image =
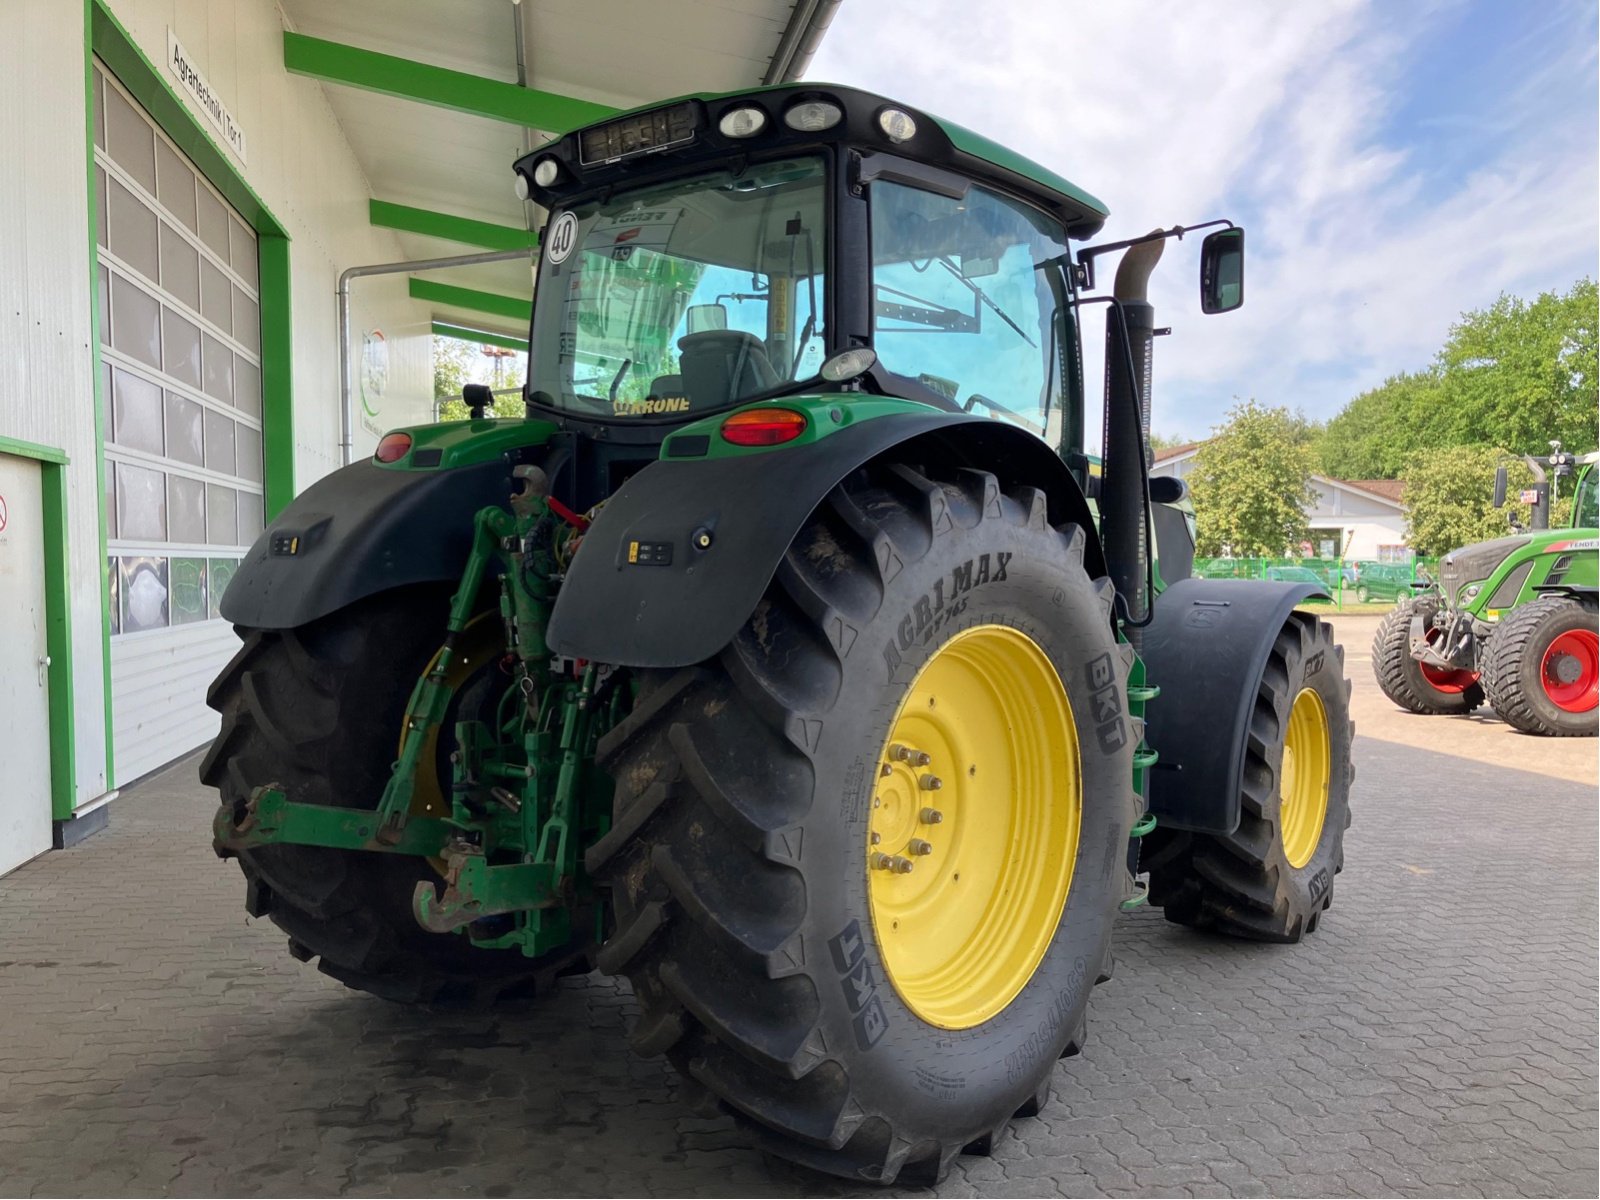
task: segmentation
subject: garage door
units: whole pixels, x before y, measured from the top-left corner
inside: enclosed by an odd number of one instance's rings
[[[262,528],[263,488],[256,235],[98,62],[94,80],[95,180],[98,221],[101,379],[111,611],[114,754],[118,783],[126,783],[201,745],[216,732],[216,716],[204,706],[205,687],[238,646],[230,627],[218,617],[218,598],[244,552]]]

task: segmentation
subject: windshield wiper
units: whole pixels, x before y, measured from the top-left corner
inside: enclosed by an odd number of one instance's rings
[[[1038,344],[974,281],[970,278],[946,256],[940,256],[939,262],[962,283],[971,290],[975,297],[997,314],[1031,347],[1036,348]]]

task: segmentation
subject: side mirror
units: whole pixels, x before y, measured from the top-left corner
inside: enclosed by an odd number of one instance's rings
[[[1239,308],[1243,302],[1244,229],[1234,227],[1210,233],[1203,241],[1201,252],[1201,307],[1204,314],[1224,313]]]
[[[1493,507],[1500,508],[1504,506],[1506,501],[1508,488],[1508,475],[1506,467],[1502,466],[1496,468],[1493,495]]]
[[[486,409],[493,405],[494,398],[492,390],[488,385],[470,383],[463,386],[462,397],[469,410],[469,414],[472,419],[484,418]]]

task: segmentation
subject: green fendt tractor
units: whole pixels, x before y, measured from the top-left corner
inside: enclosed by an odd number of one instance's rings
[[[518,189],[546,208],[522,419],[477,419],[389,432],[373,456],[309,487],[256,543],[222,602],[244,645],[209,693],[223,726],[201,772],[222,794],[215,845],[243,867],[249,912],[276,921],[294,954],[353,987],[405,1002],[488,1001],[590,968],[627,976],[638,1008],[633,1045],[667,1057],[776,1154],[855,1179],[932,1178],[1044,1103],[1055,1062],[1082,1045],[1089,991],[1110,974],[1113,918],[1148,896],[1176,923],[1287,943],[1315,929],[1341,865],[1351,771],[1347,680],[1329,626],[1296,609],[1318,586],[1190,579],[1193,542],[1180,484],[1147,478],[1152,311],[1145,283],[1171,231],[1072,251],[1104,224],[1103,205],[1064,179],[961,127],[853,89],[802,85],[659,104],[567,135],[517,162]],[[1089,471],[1081,324],[1095,306],[1108,312],[1103,478]],[[1243,231],[1217,221],[1200,251],[1202,308],[1221,313],[1242,302]],[[1095,294],[1095,257],[1124,250],[1111,294]]]
[[[1524,458],[1536,481],[1521,497],[1531,506],[1530,529],[1455,550],[1441,560],[1438,581],[1401,602],[1381,623],[1373,639],[1373,670],[1384,693],[1401,707],[1420,714],[1467,714],[1488,700],[1499,717],[1520,731],[1549,736],[1595,736],[1600,722],[1600,638],[1597,634],[1597,568],[1600,564],[1596,468],[1600,452],[1576,457],[1553,442],[1551,456]],[[1550,512],[1562,478],[1578,477],[1567,526],[1550,528]],[[1508,477],[1504,466],[1496,472],[1494,505],[1505,504]]]

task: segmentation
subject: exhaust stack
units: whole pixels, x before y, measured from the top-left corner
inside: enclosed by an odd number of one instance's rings
[[[1154,310],[1147,298],[1148,279],[1163,253],[1164,239],[1158,237],[1128,247],[1118,267],[1114,287],[1115,304],[1107,312],[1102,486],[1100,492],[1103,543],[1111,578],[1124,603],[1124,616],[1140,623],[1147,617],[1151,599],[1148,588],[1149,541],[1146,484],[1151,403]],[[1137,626],[1127,629],[1129,640],[1138,648]]]

